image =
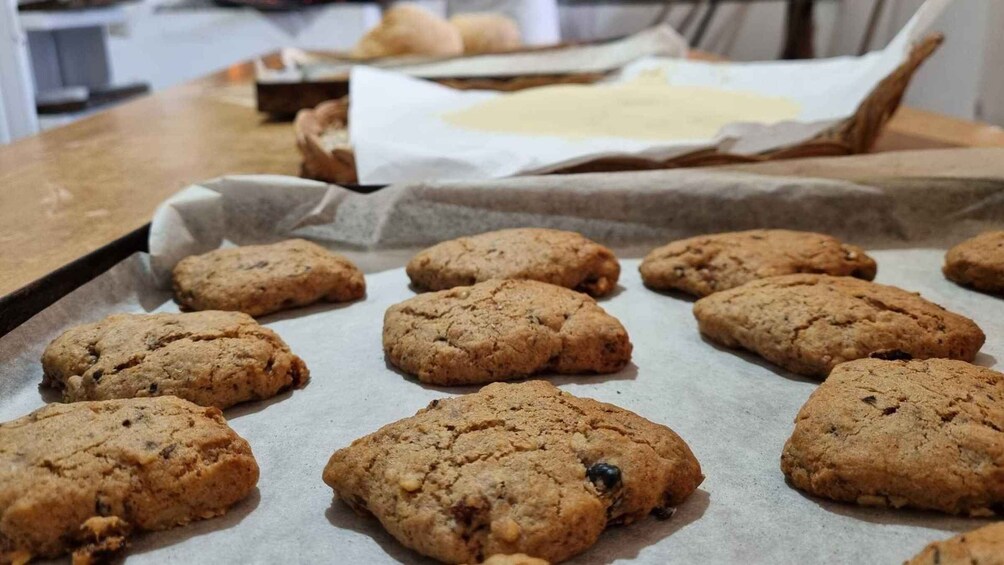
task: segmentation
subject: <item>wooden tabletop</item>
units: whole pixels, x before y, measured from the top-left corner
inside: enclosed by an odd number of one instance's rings
[[[193,82],[160,92],[7,146],[0,146],[0,298],[22,290],[34,281],[146,225],[158,203],[191,183],[231,173],[297,175],[299,162],[290,123],[270,121],[253,110],[253,66],[245,63]],[[905,108],[896,115],[878,144],[878,150],[987,146],[1004,147],[1004,129]]]

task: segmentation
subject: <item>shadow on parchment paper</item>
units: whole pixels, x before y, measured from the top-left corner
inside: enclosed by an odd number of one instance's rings
[[[997,359],[991,355],[985,353],[979,352],[974,359],[973,364],[989,368],[993,368],[997,363]]]
[[[740,349],[732,349],[719,345],[702,334],[701,337],[702,341],[718,351],[734,355],[752,364],[757,365],[779,376],[792,381],[816,384],[823,382],[819,379],[813,378],[796,374],[779,367],[757,355],[751,352]]]
[[[934,511],[928,511],[905,508],[901,509],[863,506],[819,498],[797,489],[786,479],[786,484],[804,498],[812,502],[822,509],[833,514],[852,518],[866,522],[878,524],[890,524],[937,529],[947,532],[961,533],[992,523],[994,519],[976,518],[950,515]]]
[[[578,564],[604,564],[623,559],[628,560],[637,558],[639,553],[647,547],[651,546],[701,518],[710,504],[710,494],[702,489],[698,489],[679,507],[670,519],[660,521],[651,516],[629,525],[611,527],[604,531],[595,545],[573,560]]]
[[[290,389],[269,398],[261,400],[244,402],[228,408],[224,412],[224,416],[228,421],[237,418],[250,414],[253,414],[261,411],[276,403],[289,399],[297,389]],[[310,386],[309,380],[304,387]]]
[[[350,530],[370,537],[391,558],[400,563],[424,565],[433,565],[439,562],[426,557],[403,546],[381,526],[380,522],[373,515],[359,515],[346,504],[336,498],[325,512],[325,516],[331,525],[340,529]]]
[[[618,283],[613,290],[605,296],[599,297],[595,297],[596,301],[601,303],[607,301],[616,297],[623,293],[626,290],[624,286]]]
[[[586,384],[598,382],[629,380],[634,380],[637,376],[639,368],[631,361],[625,368],[615,373],[600,374],[559,375],[552,373],[543,373],[520,379],[507,380],[502,382],[515,383],[524,382],[528,380],[546,380],[557,386],[565,384]],[[400,376],[403,380],[419,386],[424,389],[440,392],[446,394],[459,395],[475,393],[483,387],[492,383],[484,383],[472,385],[450,386],[435,385],[421,382],[414,377],[402,371],[392,364],[385,356],[385,364],[386,368]]]
[[[56,403],[60,403],[62,400],[62,391],[58,388],[39,383],[38,388],[39,394],[43,402],[47,404]]]
[[[159,549],[200,536],[235,527],[246,517],[257,508],[260,502],[260,492],[256,487],[246,498],[233,506],[222,516],[215,518],[193,522],[185,526],[170,529],[157,532],[151,532],[140,534],[135,537],[126,553],[126,557],[131,554],[140,554]]]
[[[305,306],[277,312],[256,318],[259,323],[263,325],[267,325],[271,323],[293,319],[343,309],[362,302],[366,300],[366,295],[362,298],[346,302],[329,302],[323,301]]]
[[[595,545],[573,559],[574,563],[591,564],[609,563],[619,559],[631,559],[637,557],[641,550],[656,543],[701,518],[710,504],[710,494],[699,488],[677,510],[670,519],[662,521],[649,517],[627,526],[613,526],[603,532]],[[403,546],[383,528],[377,519],[371,515],[360,516],[340,500],[334,500],[325,513],[325,517],[335,527],[349,530],[368,536],[376,542],[387,555],[398,562],[430,565],[438,563]]]
[[[644,287],[645,291],[683,302],[692,304],[700,298],[681,291],[669,290],[658,290],[647,287]]]

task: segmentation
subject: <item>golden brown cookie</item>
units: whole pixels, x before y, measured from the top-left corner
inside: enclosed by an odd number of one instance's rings
[[[419,5],[411,3],[399,3],[384,12],[381,22],[366,33],[352,49],[352,56],[362,58],[374,58],[413,55],[436,56],[455,56],[463,53],[463,42],[459,31],[445,20]]]
[[[54,558],[73,550],[75,562],[106,558],[124,548],[130,531],[165,529],[224,514],[229,507],[247,496],[257,484],[259,470],[248,444],[229,427],[218,409],[201,407],[175,397],[164,397],[49,405],[19,419],[0,424],[0,563],[31,557]]]
[[[464,54],[472,54],[493,53],[509,51],[520,48],[522,44],[520,29],[515,21],[504,15],[496,13],[486,12],[482,13],[463,13],[452,16],[449,21],[459,32],[462,39]]]
[[[365,294],[365,282],[363,274],[350,260],[305,240],[293,239],[270,245],[257,245],[215,250],[202,255],[186,257],[176,265],[173,272],[174,297],[183,308],[191,310],[217,310],[238,311],[257,316],[307,305],[323,300],[331,302],[343,302],[362,298]]]
[[[260,325],[248,315],[236,312],[207,311],[181,314],[116,314],[97,322],[71,328],[54,340],[42,354],[43,384],[61,389],[65,402],[173,395],[206,406],[225,408],[241,402],[271,397],[286,389],[304,385],[310,377],[307,367],[272,330]]]
[[[495,554],[484,560],[480,565],[550,565],[546,560],[528,556],[524,554]]]
[[[940,357],[972,361],[986,339],[983,333],[973,321],[925,300],[915,293],[854,278],[807,274],[796,274],[756,280],[735,288],[710,295],[697,301],[693,308],[702,334],[725,347],[747,349],[792,372],[824,379],[833,367],[842,362],[870,356],[888,359],[899,359]]]
[[[941,359],[898,361],[865,359],[839,364],[802,407],[796,419],[794,431],[784,447],[780,468],[796,488],[825,498],[873,506],[910,507],[943,511],[954,514],[989,515],[1004,509],[1004,374],[960,361]]]
[[[621,268],[611,250],[574,232],[534,228],[518,228],[485,233],[443,242],[420,252],[408,264],[406,270],[414,286],[421,290],[440,290],[469,285],[492,279],[518,279],[535,280],[577,290],[595,296],[602,296],[611,292],[616,286]]]
[[[998,522],[953,537],[947,540],[931,543],[919,554],[904,565],[1004,565],[1004,522]]]
[[[632,346],[624,327],[586,295],[564,288],[535,281],[493,280],[471,286],[420,295],[388,308],[384,316],[383,345],[390,363],[423,382],[442,385],[461,385],[522,378],[542,372],[571,373],[611,373],[622,369],[630,360]]]
[[[515,384],[496,383],[482,388],[478,393],[434,401],[414,416],[392,423],[332,454],[322,476],[338,497],[357,511],[372,513],[393,536],[406,546],[447,563],[474,563],[489,555],[520,553],[558,563],[589,548],[608,525],[632,523],[649,515],[668,516],[670,508],[682,503],[703,481],[700,465],[685,442],[668,428],[612,405],[573,396],[541,380]]]
[[[947,278],[960,284],[984,291],[995,293],[1004,293],[1004,230],[986,232],[963,242],[950,249],[946,254],[943,272]]]
[[[819,233],[774,229],[722,233],[702,236],[676,241],[655,249],[646,256],[639,269],[647,287],[658,290],[676,290],[700,297],[741,285],[752,280],[781,275],[801,273],[814,273],[853,277],[870,280],[875,277],[877,269],[876,262],[859,247],[842,243],[836,238]]]

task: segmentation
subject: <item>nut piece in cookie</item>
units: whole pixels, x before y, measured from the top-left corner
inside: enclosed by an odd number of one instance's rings
[[[824,379],[833,367],[842,362],[871,356],[886,359],[920,359],[936,357],[972,361],[986,337],[973,321],[921,298],[919,294],[854,278],[807,274],[796,274],[756,280],[735,288],[710,295],[697,301],[693,310],[702,334],[711,340],[728,347],[749,350],[794,373]]]
[[[420,295],[390,307],[385,313],[383,333],[384,351],[392,364],[423,382],[441,385],[463,385],[522,378],[542,372],[573,373],[611,373],[621,369],[629,362],[632,349],[627,332],[618,320],[608,314],[589,296],[558,286],[534,281],[514,280],[493,280],[471,286]]]
[[[801,273],[813,273],[855,277],[871,281],[876,276],[877,263],[857,246],[842,243],[834,237],[812,232],[773,229],[722,233],[700,236],[672,242],[649,252],[639,267],[644,284],[654,290],[676,290],[700,297],[739,286],[753,280],[774,276]]]
[[[943,272],[947,278],[962,285],[992,293],[1004,294],[1004,230],[986,232],[963,242],[950,249],[946,254]]]
[[[173,395],[206,406],[215,406],[222,409],[241,402],[269,398],[286,389],[303,386],[309,378],[308,368],[271,329],[261,326],[250,316],[237,312],[206,311],[180,314],[116,314],[97,322],[73,327],[54,340],[42,354],[43,384],[61,389],[65,402]]]
[[[344,302],[362,298],[365,294],[365,282],[363,274],[351,261],[316,244],[301,239],[293,239],[270,245],[257,245],[215,250],[202,255],[188,257],[179,262],[173,270],[173,283],[175,298],[187,310],[217,310],[238,311],[257,316],[308,305],[323,300],[331,302]]]
[[[619,263],[611,250],[575,232],[533,228],[521,228],[490,232],[443,242],[420,252],[408,264],[406,270],[414,286],[422,290],[441,290],[470,285],[492,279],[524,279],[545,282],[598,296],[609,294],[616,286],[620,271]]]
[[[248,444],[229,427],[218,409],[203,407],[172,397],[51,404],[19,419],[0,424],[0,563],[28,557],[53,558],[74,550],[75,563],[110,557],[124,548],[129,532],[165,529],[224,514],[229,507],[249,495],[258,481],[259,470]]]
[[[783,449],[780,467],[793,486],[816,496],[871,506],[909,507],[980,516],[1002,511],[1004,500],[1004,374],[964,362],[944,359],[901,361],[863,359],[838,365],[825,382],[821,383],[798,413],[793,433]]]
[[[931,543],[919,554],[904,565],[1004,565],[1004,522],[998,522],[953,537],[947,540]]]
[[[681,504],[703,481],[700,465],[685,442],[671,430],[616,406],[570,395],[542,380],[516,384],[498,383],[486,386],[477,393],[435,401],[414,416],[392,423],[332,454],[322,476],[338,497],[359,512],[371,512],[397,540],[418,552],[449,563],[476,563],[490,555],[520,553],[557,563],[591,547],[607,525],[634,523],[652,513]]]

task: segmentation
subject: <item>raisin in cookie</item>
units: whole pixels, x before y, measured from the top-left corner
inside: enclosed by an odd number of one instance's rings
[[[780,468],[796,488],[821,497],[867,505],[922,508],[957,514],[990,515],[1004,507],[1004,374],[964,362],[942,359],[899,361],[865,359],[839,364],[802,407],[795,421],[795,429],[784,447]]]
[[[561,373],[608,373],[618,371],[629,363],[632,347],[624,327],[586,295],[554,285],[533,281],[511,280],[492,280],[475,285],[420,295],[388,308],[384,318],[383,343],[389,362],[423,382],[442,385],[462,385],[520,378],[546,371]]]
[[[399,542],[421,553],[449,563],[476,563],[488,555],[520,553],[558,563],[589,548],[608,525],[633,523],[651,513],[666,517],[669,508],[681,503],[703,482],[700,465],[685,442],[668,428],[612,405],[573,396],[542,380],[517,384],[495,383],[477,393],[435,401],[414,416],[392,423],[332,454],[322,476],[338,497],[359,512],[371,512]]]
[[[272,330],[260,325],[248,315],[236,312],[207,311],[181,314],[120,314],[110,316],[98,322],[71,328],[54,340],[42,354],[43,384],[62,389],[63,401],[99,400],[166,395],[173,395],[206,406],[225,408],[241,402],[271,397],[288,388],[302,386],[310,378],[307,367]]]
[[[859,247],[842,243],[836,238],[818,233],[775,229],[771,230],[755,230],[705,235],[677,241],[651,251],[645,258],[639,268],[645,285],[655,290],[676,290],[700,297],[741,285],[752,280],[781,275],[800,273],[817,273],[873,280],[877,269],[876,262]]]
[[[418,253],[408,264],[406,270],[414,286],[422,290],[440,290],[469,285],[492,279],[524,279],[541,281],[585,292],[594,296],[602,296],[611,292],[616,286],[621,267],[611,250],[574,232],[532,228],[521,228],[490,232],[443,242]]]
[[[224,514],[228,507],[248,496],[257,483],[259,470],[248,444],[229,427],[218,409],[202,407],[174,397],[162,397],[48,405],[22,418],[0,424],[0,562],[23,562],[32,557],[52,558],[74,550],[74,562],[105,558],[123,548],[130,531],[164,529]]]
[[[943,273],[947,278],[960,284],[984,291],[995,293],[1004,293],[1004,230],[983,233],[953,247],[946,253]]]
[[[999,522],[955,536],[947,540],[931,543],[919,554],[904,565],[1004,565],[1004,522]]]
[[[735,288],[710,295],[697,301],[693,308],[702,334],[727,347],[747,349],[792,372],[823,379],[840,362],[871,356],[900,359],[940,357],[972,361],[986,337],[973,321],[925,300],[916,294],[898,288],[847,277],[807,274],[796,274],[757,280]]]
[[[260,316],[282,310],[308,305],[319,301],[342,302],[358,299],[365,295],[365,283],[363,273],[349,260],[308,241],[294,239],[270,245],[247,246],[216,250],[202,255],[187,257],[176,265],[173,272],[174,293],[179,304],[190,310],[217,310],[240,311],[253,316]]]

